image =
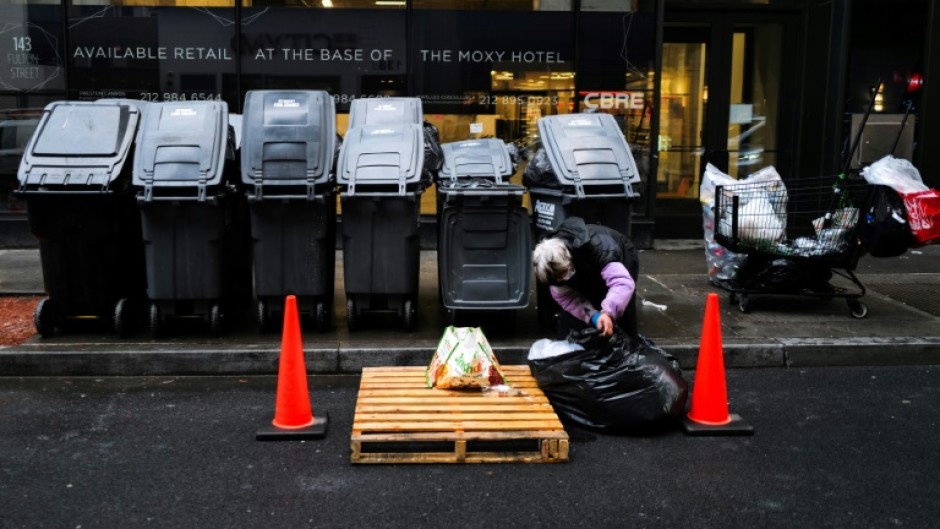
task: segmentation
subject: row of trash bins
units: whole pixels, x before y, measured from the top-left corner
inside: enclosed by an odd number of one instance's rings
[[[494,138],[439,144],[435,127],[424,121],[420,98],[359,99],[352,103],[345,138],[337,136],[334,100],[327,92],[258,90],[247,92],[239,139],[224,101],[148,103],[129,100],[61,101],[47,105],[20,164],[18,195],[26,201],[30,230],[39,242],[46,296],[33,314],[38,333],[47,337],[80,319],[107,321],[120,336],[131,334],[146,321],[153,336],[164,334],[169,320],[185,318],[205,321],[215,336],[224,332],[226,309],[255,300],[260,331],[274,330],[286,295],[296,296],[300,313],[322,331],[332,325],[337,220],[336,195],[340,196],[344,282],[349,330],[360,328],[364,312],[395,311],[407,331],[415,327],[419,269],[420,198],[432,182],[437,183],[439,297],[447,310],[519,310],[529,304],[532,240],[550,232],[568,216],[577,215],[630,233],[631,205],[640,176],[617,123],[606,114],[578,114],[544,117],[538,123],[548,162],[525,176],[533,205],[532,219],[522,203],[525,187],[508,182],[517,167],[506,144]]]

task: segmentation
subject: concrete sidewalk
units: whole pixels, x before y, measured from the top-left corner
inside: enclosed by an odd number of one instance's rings
[[[727,367],[763,367],[840,365],[920,365],[940,363],[940,247],[926,247],[889,260],[863,257],[856,272],[867,291],[862,298],[870,310],[864,320],[851,317],[845,298],[824,300],[800,296],[750,295],[751,311],[743,314],[729,299],[729,293],[710,284],[706,278],[704,252],[700,241],[657,241],[657,249],[640,253],[641,276],[639,280],[640,332],[680,359],[684,367],[693,368],[698,350],[707,293],[720,293],[723,342]],[[172,327],[165,338],[151,340],[145,329],[124,340],[104,329],[90,328],[45,339],[35,336],[20,346],[0,349],[0,375],[155,375],[276,374],[281,333],[265,335],[257,333],[253,306],[249,304],[227,316],[231,330],[221,338],[213,338],[202,324]],[[378,316],[362,321],[363,329],[350,334],[346,324],[341,252],[337,252],[333,328],[326,333],[304,330],[304,343],[309,373],[356,373],[366,365],[426,365],[451,317],[438,303],[436,252],[424,251],[421,262],[417,325],[413,332],[403,332],[398,318]],[[510,314],[458,314],[458,325],[481,325],[502,363],[524,363],[529,346],[539,338],[552,337],[537,324],[534,293],[528,308]],[[43,292],[38,250],[0,250],[0,294],[12,295]]]

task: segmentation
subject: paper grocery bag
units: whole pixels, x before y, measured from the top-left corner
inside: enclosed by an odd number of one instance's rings
[[[477,327],[460,327],[448,326],[445,330],[426,372],[427,387],[438,388],[483,388],[505,384],[505,379],[497,360],[482,330]]]

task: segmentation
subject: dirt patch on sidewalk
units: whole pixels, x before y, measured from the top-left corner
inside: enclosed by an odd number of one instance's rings
[[[8,296],[10,297],[0,297],[0,346],[8,346],[21,344],[36,332],[33,322],[33,312],[41,297]]]

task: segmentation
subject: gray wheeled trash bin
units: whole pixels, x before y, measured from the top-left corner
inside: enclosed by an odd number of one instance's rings
[[[531,272],[531,231],[528,212],[522,205],[524,187],[508,183],[515,169],[505,144],[499,139],[481,139],[442,144],[444,161],[437,180],[438,216],[438,270],[441,302],[456,323],[458,311],[506,311],[512,318],[516,310],[528,307]]]
[[[234,291],[248,280],[241,275],[247,270],[247,263],[242,263],[243,253],[237,250],[242,234],[238,233],[239,213],[236,201],[245,197],[236,196],[235,187],[224,172],[227,156],[234,158],[234,136],[228,124],[228,106],[223,101],[190,101],[151,104],[147,109],[137,140],[133,178],[134,185],[140,188],[137,198],[145,248],[150,331],[153,336],[160,336],[167,318],[200,318],[208,323],[213,335],[220,335],[223,327],[224,303],[231,300]]]
[[[419,245],[420,197],[428,183],[423,178],[424,144],[423,129],[420,118],[417,123],[384,123],[377,125],[362,125],[349,129],[343,141],[337,169],[337,183],[340,190],[342,217],[344,282],[347,299],[347,322],[350,330],[357,330],[363,311],[393,311],[399,316],[406,330],[413,330],[416,322],[420,249]],[[352,113],[349,122],[359,122]]]
[[[538,127],[546,159],[541,160],[550,164],[550,170],[532,171],[537,160],[532,161],[526,171],[524,183],[528,189],[532,206],[532,225],[536,242],[548,236],[568,217],[577,216],[589,223],[601,224],[616,230],[629,237],[631,233],[632,205],[639,196],[640,175],[630,149],[615,119],[610,114],[593,113],[548,116],[538,119]],[[537,285],[537,309],[539,320],[543,325],[554,326],[554,314],[560,309],[551,297],[546,285]],[[632,301],[627,310],[629,320],[634,322],[628,332],[636,333],[636,308]],[[638,270],[629,270],[635,281],[638,277]]]
[[[284,298],[288,295],[296,296],[299,312],[311,318],[319,331],[328,330],[332,319],[335,266],[336,216],[333,165],[336,144],[334,99],[325,91],[286,91],[261,90],[247,92],[242,124],[241,168],[242,182],[246,187],[251,228],[253,266],[258,325],[261,332],[271,331],[283,317]]]
[[[131,185],[129,158],[141,116],[138,106],[114,102],[60,102],[47,104],[22,158],[18,173],[19,187],[15,194],[25,200],[30,230],[38,241],[45,288],[48,295],[35,307],[34,320],[37,331],[46,337],[78,320],[92,319],[108,322],[121,337],[134,328],[134,306],[142,306],[145,294],[145,281],[141,226]]]

